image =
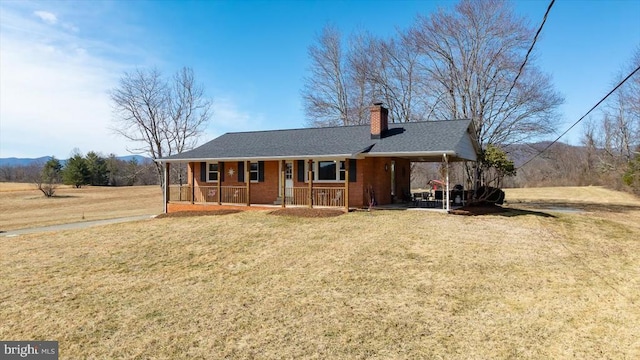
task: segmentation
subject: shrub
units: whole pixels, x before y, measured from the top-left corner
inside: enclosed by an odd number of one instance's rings
[[[476,192],[476,196],[477,202],[487,204],[494,204],[503,205],[505,197],[505,192],[498,188],[487,186],[480,186]]]

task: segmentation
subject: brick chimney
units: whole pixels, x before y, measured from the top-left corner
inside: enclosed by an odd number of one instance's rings
[[[382,106],[382,102],[378,102],[373,104],[370,109],[370,119],[371,135],[371,139],[379,139],[384,137],[386,132],[388,129],[388,109]]]

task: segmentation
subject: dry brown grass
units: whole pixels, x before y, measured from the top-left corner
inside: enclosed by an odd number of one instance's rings
[[[504,189],[507,201],[511,203],[544,202],[551,203],[592,203],[602,205],[606,205],[610,204],[617,205],[636,205],[640,204],[640,199],[632,194],[612,190],[599,186],[589,186],[585,187],[551,187],[529,188],[522,188]]]
[[[5,231],[26,228],[92,220],[98,220],[150,214],[158,214],[162,212],[162,192],[159,186],[111,187],[84,187],[77,189],[63,185],[56,192],[56,196],[52,198],[47,198],[31,184],[9,183],[0,183],[0,230]]]
[[[543,358],[640,358],[640,211],[631,210],[619,213],[558,214],[554,217],[531,215],[464,217],[417,211],[354,212],[337,217],[309,219],[275,216],[259,211],[216,216],[157,219],[72,231],[0,239],[0,339],[51,339],[60,341],[61,358],[113,359],[312,358],[322,359],[387,358]]]

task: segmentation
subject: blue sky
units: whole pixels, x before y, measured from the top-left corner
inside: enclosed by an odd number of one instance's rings
[[[361,29],[385,37],[410,26],[418,13],[427,15],[438,7],[453,7],[453,1],[185,1],[0,1],[0,157],[37,157],[45,155],[67,158],[73,149],[128,155],[127,149],[135,146],[114,135],[109,90],[115,87],[122,73],[140,67],[156,67],[168,75],[185,66],[192,67],[214,102],[214,115],[200,143],[226,132],[304,127],[305,121],[300,92],[309,62],[306,50],[327,22],[336,25],[345,35]],[[613,86],[616,77],[640,44],[640,0],[608,1],[577,1],[557,0],[535,49],[537,65],[552,76],[555,87],[567,99],[560,110],[559,129],[560,133],[582,115]],[[515,10],[537,28],[548,5],[548,1],[515,1]],[[562,140],[575,144],[579,142],[580,132],[579,127]]]

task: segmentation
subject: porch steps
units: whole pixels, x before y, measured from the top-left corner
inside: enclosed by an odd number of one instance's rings
[[[283,200],[281,196],[280,196],[272,203],[275,205],[282,205],[282,200]],[[287,197],[287,201],[288,200],[286,204],[290,204],[292,203],[292,199],[291,197]]]

